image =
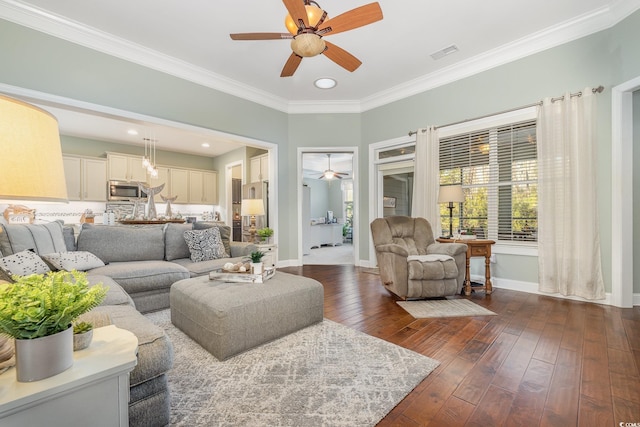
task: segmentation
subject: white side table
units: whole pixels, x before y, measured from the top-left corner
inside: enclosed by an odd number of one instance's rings
[[[264,267],[275,267],[277,263],[277,245],[264,243],[255,244],[259,251],[265,254],[262,260]]]
[[[17,382],[14,367],[0,375],[0,423],[3,427],[22,426],[58,426],[62,427],[87,426],[128,426],[129,372],[137,365],[137,351],[138,341],[134,334],[126,330],[111,325],[94,330],[92,343],[88,348],[74,353],[74,363],[71,368],[57,375],[36,382]]]

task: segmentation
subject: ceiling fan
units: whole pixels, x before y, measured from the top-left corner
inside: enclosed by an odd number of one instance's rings
[[[321,179],[326,179],[330,180],[335,178],[339,179],[343,179],[342,175],[347,176],[348,174],[349,173],[336,172],[331,169],[331,154],[329,153],[327,154],[328,160],[328,169],[323,172],[323,174],[318,178]]]
[[[383,16],[379,3],[376,2],[361,6],[329,19],[327,14],[314,0],[282,0],[289,14],[285,19],[285,25],[290,33],[249,33],[229,34],[232,40],[259,40],[292,39],[291,44],[292,53],[286,62],[280,76],[285,77],[292,76],[298,67],[303,57],[311,57],[323,54],[340,66],[351,72],[355,70],[361,65],[361,61],[343,49],[327,41],[323,37],[354,29],[381,20]]]

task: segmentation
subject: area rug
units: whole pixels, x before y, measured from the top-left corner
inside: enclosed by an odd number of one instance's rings
[[[169,309],[160,312],[148,314],[148,318],[167,332],[174,346],[174,366],[168,375],[171,398],[171,425],[185,426],[374,426],[431,372],[438,366],[439,362],[398,346],[327,320],[221,362],[214,357],[171,324]]]
[[[497,314],[466,299],[443,299],[441,300],[398,301],[396,303],[415,318],[453,317],[475,316],[486,315],[495,315]]]

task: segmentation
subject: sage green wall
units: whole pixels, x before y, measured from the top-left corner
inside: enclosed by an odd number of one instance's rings
[[[71,154],[83,156],[106,158],[106,152],[113,152],[141,156],[144,148],[110,142],[61,135],[61,146],[64,154]],[[172,152],[156,149],[156,163],[159,165],[170,166],[194,169],[216,170],[213,159],[209,157]]]
[[[298,148],[311,147],[352,147],[361,145],[361,114],[293,114],[289,116],[288,131],[288,144],[285,162],[281,159],[280,167],[278,171],[280,186],[280,207],[288,207],[279,211],[280,219],[280,224],[286,224],[290,231],[287,240],[279,242],[279,252],[281,246],[288,246],[289,252],[289,258],[284,258],[279,254],[280,259],[298,259],[297,249],[298,245],[296,229],[297,221],[298,206],[302,202],[297,199],[297,152]],[[359,149],[359,156],[360,174],[359,178],[362,185],[360,195],[361,199],[367,191],[367,165],[366,152],[363,157],[364,148]],[[360,212],[354,212],[354,221],[358,222],[363,218],[367,219],[366,205],[360,204]],[[360,242],[368,247],[368,232],[360,236]],[[292,197],[287,204],[283,203],[282,197],[284,191]]]
[[[0,19],[0,51],[3,55],[0,70],[0,82],[8,84],[124,110],[250,137],[268,142],[281,143],[286,141],[287,117],[285,113],[160,72],[35,31]]]
[[[440,125],[493,113],[537,102],[545,97],[552,97],[560,95],[567,91],[576,92],[587,86],[604,85],[605,91],[598,95],[597,130],[597,149],[598,209],[601,241],[603,274],[606,290],[611,291],[611,172],[611,87],[640,75],[640,57],[637,53],[637,42],[640,38],[640,12],[636,12],[615,27],[461,80],[366,112],[362,114],[363,133],[363,145],[397,137],[417,128],[429,125]],[[492,266],[495,276],[505,279],[537,283],[537,257],[498,255],[498,263]]]
[[[633,208],[634,212],[640,212],[640,90],[633,92],[633,185]],[[640,293],[640,215],[633,214],[633,264],[634,274],[633,279],[634,293]]]

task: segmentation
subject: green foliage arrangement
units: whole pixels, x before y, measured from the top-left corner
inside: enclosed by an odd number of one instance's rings
[[[260,263],[262,259],[265,254],[263,252],[259,251],[254,251],[256,252],[252,252],[250,255],[251,262],[256,263]]]
[[[269,228],[270,227],[266,227],[264,228],[258,229],[256,233],[262,240],[265,240],[273,235],[274,233],[273,229]]]
[[[90,310],[100,304],[105,297],[108,289],[100,284],[89,287],[86,273],[75,271],[56,271],[43,275],[13,276],[15,283],[0,284],[0,331],[16,339],[33,339],[51,335],[66,330],[78,316]]]
[[[93,329],[93,325],[91,323],[87,322],[77,322],[73,324],[73,330],[74,334],[80,334],[85,333]]]

